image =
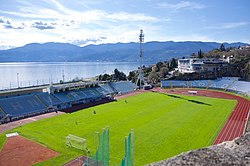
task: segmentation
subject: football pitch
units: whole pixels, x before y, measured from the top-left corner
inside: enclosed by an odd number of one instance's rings
[[[16,132],[25,137],[40,143],[60,153],[60,155],[52,159],[36,164],[39,165],[61,165],[74,158],[80,155],[86,155],[84,152],[65,146],[65,138],[69,133],[86,139],[87,145],[91,155],[95,153],[94,136],[95,131],[101,132],[104,127],[109,126],[110,132],[110,165],[119,165],[124,153],[124,138],[133,128],[135,136],[134,153],[135,153],[134,160],[136,166],[148,164],[157,161],[168,158],[186,151],[211,145],[225,122],[227,118],[236,104],[236,100],[231,100],[194,96],[171,95],[148,92],[121,99],[117,101],[93,107],[69,114],[64,114],[30,123],[7,132]],[[1,146],[2,146],[5,135],[0,135]]]

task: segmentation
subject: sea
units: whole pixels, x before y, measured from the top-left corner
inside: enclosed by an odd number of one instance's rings
[[[61,80],[68,81],[80,79],[85,79],[92,78],[98,75],[106,73],[111,75],[115,69],[119,69],[118,70],[123,72],[127,75],[131,70],[137,70],[139,66],[139,62],[19,62],[17,63],[0,63],[0,90],[17,88],[18,87],[24,87],[41,85],[45,84],[49,84],[50,82],[57,83]],[[149,66],[154,63],[147,62],[142,65]]]

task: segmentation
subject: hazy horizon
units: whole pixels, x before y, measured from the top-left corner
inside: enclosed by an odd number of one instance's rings
[[[130,42],[124,43],[126,42],[122,43],[124,42],[108,43],[101,43],[97,44],[93,43],[94,44],[89,44],[82,46],[77,45],[75,44],[63,42],[44,42],[42,43],[35,42],[31,43],[28,43],[20,46],[7,48],[1,48],[0,46],[0,50],[6,50],[14,48],[22,47],[26,45],[33,44],[40,44],[53,43],[68,44],[74,45],[76,46],[83,47],[91,45],[95,45],[110,44],[121,44],[136,43],[140,43],[138,42]],[[144,43],[157,42],[206,42],[204,41],[148,41]],[[239,43],[250,44],[250,43],[243,42],[239,41],[231,42],[222,42],[210,41],[210,43],[230,43],[228,44],[235,43]]]

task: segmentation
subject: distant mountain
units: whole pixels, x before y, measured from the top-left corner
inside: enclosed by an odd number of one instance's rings
[[[0,62],[53,62],[92,61],[120,61],[133,62],[138,61],[139,53],[139,43],[120,43],[112,44],[90,45],[83,47],[78,46],[66,43],[56,43],[51,42],[43,44],[35,43],[28,44],[22,47],[15,48],[7,50],[0,50]],[[213,49],[220,47],[221,43],[211,42],[195,42],[191,41],[183,42],[177,42],[170,41],[166,42],[151,42],[143,43],[143,53],[144,51],[143,59],[144,61],[151,62],[164,61],[172,58],[187,57],[192,53],[197,53],[200,48],[203,52],[207,52]],[[244,43],[237,42],[239,43],[224,43],[225,47],[236,47],[248,44]]]

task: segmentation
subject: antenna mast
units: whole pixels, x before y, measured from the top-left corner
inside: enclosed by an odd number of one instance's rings
[[[144,79],[142,73],[142,59],[143,55],[142,44],[144,41],[144,34],[142,29],[141,28],[139,37],[140,47],[140,56],[139,54],[140,60],[140,64],[139,75],[137,81],[137,85],[139,80],[140,81],[139,84],[139,89],[143,88],[142,87],[142,83],[144,83]]]

